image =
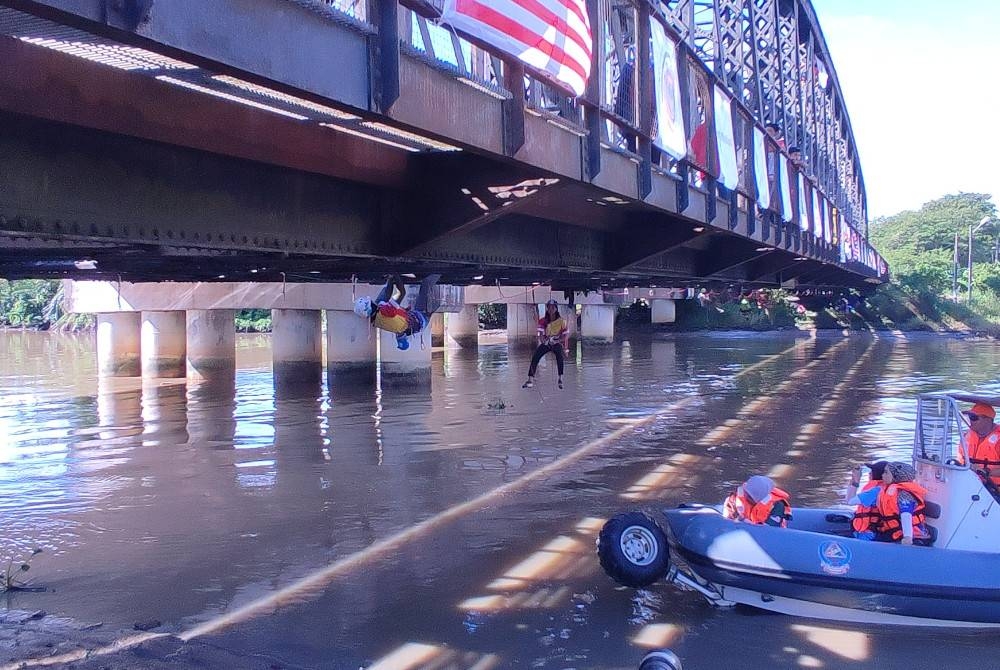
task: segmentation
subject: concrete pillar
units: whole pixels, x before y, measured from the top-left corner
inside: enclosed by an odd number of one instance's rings
[[[109,377],[132,377],[139,376],[141,371],[140,358],[140,314],[136,312],[120,312],[97,314],[97,347],[99,375]]]
[[[409,348],[404,351],[397,348],[395,333],[379,330],[379,347],[381,370],[382,385],[404,385],[429,384],[431,377],[431,350],[428,333],[424,332],[424,343],[422,349],[419,334],[409,338],[410,344]]]
[[[272,309],[272,331],[271,338],[274,382],[276,386],[305,385],[318,384],[322,378],[322,335],[321,314],[320,310]]]
[[[460,312],[447,314],[445,329],[447,335],[446,339],[455,342],[460,348],[476,348],[478,344],[479,324],[478,305],[472,304],[466,304]]]
[[[186,317],[184,311],[143,311],[141,318],[141,366],[142,376],[146,378],[168,377],[173,378],[184,377],[186,373]]]
[[[189,377],[213,381],[232,380],[235,374],[235,311],[231,309],[217,309],[215,310],[190,310],[186,311],[187,331],[187,372]]]
[[[580,335],[577,323],[576,306],[573,304],[564,305],[560,303],[559,310],[561,315],[567,323],[567,327],[568,339],[572,340],[579,339]]]
[[[666,323],[674,323],[676,318],[675,303],[674,299],[654,299],[650,301],[651,311],[651,320],[653,324]]]
[[[536,304],[507,304],[507,332],[508,344],[529,345],[535,342],[538,318],[538,309]]]
[[[581,333],[583,341],[589,343],[611,343],[614,339],[614,326],[617,306],[612,305],[597,304],[583,306],[581,322]]]
[[[327,361],[328,379],[331,384],[338,379],[349,379],[353,382],[361,378],[369,378],[374,380],[377,365],[376,356],[377,335],[370,325],[368,320],[358,317],[353,311],[327,310],[326,314],[327,324]]]
[[[444,332],[445,334],[445,314],[441,312],[430,314],[429,324],[429,328],[431,335],[431,343],[433,347],[443,347],[445,344]]]

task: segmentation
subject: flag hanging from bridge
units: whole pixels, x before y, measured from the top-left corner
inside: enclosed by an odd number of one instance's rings
[[[578,96],[584,93],[591,68],[592,40],[589,20],[584,0],[445,0],[442,21],[478,40],[514,56]]]

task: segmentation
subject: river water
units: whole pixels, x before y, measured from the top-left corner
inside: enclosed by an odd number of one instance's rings
[[[340,668],[634,668],[648,648],[670,646],[691,668],[907,668],[978,664],[1000,653],[1000,635],[838,625],[738,609],[713,611],[699,596],[664,586],[640,592],[616,587],[599,568],[593,542],[602,521],[619,510],[694,501],[716,502],[750,473],[771,473],[799,505],[837,503],[853,462],[909,455],[914,396],[917,392],[962,387],[1000,393],[1000,345],[952,339],[822,335],[625,335],[615,346],[576,347],[567,362],[566,389],[556,388],[554,363],[544,362],[534,389],[520,389],[529,354],[502,344],[434,353],[431,387],[399,388],[356,383],[274,394],[267,336],[239,336],[236,388],[167,381],[97,380],[92,335],[0,333],[0,553],[13,555],[41,546],[30,573],[46,591],[6,595],[6,607],[44,611],[125,630],[137,622],[159,621],[163,630],[276,662],[275,667]]]

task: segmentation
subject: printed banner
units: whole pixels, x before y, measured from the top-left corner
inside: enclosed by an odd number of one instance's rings
[[[793,222],[792,200],[790,189],[790,181],[787,160],[781,153],[775,155],[778,162],[782,209],[782,217],[785,222]]]
[[[530,2],[515,0],[445,0],[441,20],[452,27],[516,57],[577,96],[584,94],[591,67],[592,41],[590,23],[584,0],[534,0]]]
[[[739,179],[733,128],[731,98],[716,84],[714,99],[714,112],[720,173],[719,179],[726,188],[732,190],[737,187]]]
[[[687,147],[678,74],[676,45],[667,35],[659,21],[650,17],[651,29],[655,100],[657,117],[655,145],[676,160],[684,159],[687,154]]]
[[[770,206],[770,189],[767,168],[767,158],[764,135],[759,128],[753,127],[753,154],[754,158],[753,165],[757,195],[757,199],[761,209],[768,209]]]
[[[824,239],[824,223],[822,213],[820,206],[820,200],[816,188],[810,186],[810,195],[812,207],[813,219],[813,234],[819,239]]]
[[[801,172],[796,171],[797,181],[797,187],[799,219],[800,229],[804,232],[810,232],[810,209],[807,203],[805,191],[807,182],[803,177]]]

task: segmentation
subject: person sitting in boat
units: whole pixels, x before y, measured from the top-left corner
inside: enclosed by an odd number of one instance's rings
[[[862,465],[855,465],[852,469],[849,483],[846,492],[845,501],[849,502],[860,492],[867,492],[881,486],[887,461],[878,461],[865,464],[870,470],[870,478],[862,488],[860,480]],[[854,537],[860,537],[865,534],[872,533],[862,539],[874,539],[872,528],[879,518],[877,507],[873,504],[869,505],[856,504],[852,525]]]
[[[969,419],[970,427],[964,437],[965,446],[973,469],[977,471],[984,480],[990,480],[996,486],[1000,486],[1000,426],[995,425],[995,408],[985,403],[976,403],[972,408],[963,412]]]
[[[905,544],[923,544],[931,537],[924,524],[924,501],[927,491],[914,481],[917,472],[911,464],[900,462],[889,462],[885,467],[881,485],[860,493],[851,500],[852,503],[875,508],[877,516],[867,530],[855,534],[858,539],[900,543]]]
[[[770,478],[760,475],[753,475],[737,488],[725,501],[723,511],[725,518],[754,524],[786,527],[788,521],[792,518],[789,494],[777,487]]]
[[[416,300],[410,309],[405,309],[400,306],[406,295],[406,288],[394,274],[389,277],[386,284],[374,300],[368,297],[360,297],[355,301],[354,312],[362,318],[368,318],[373,326],[396,334],[397,349],[404,350],[409,348],[409,336],[417,334],[425,328],[429,318],[428,302],[431,290],[441,276],[433,273],[422,281]]]

